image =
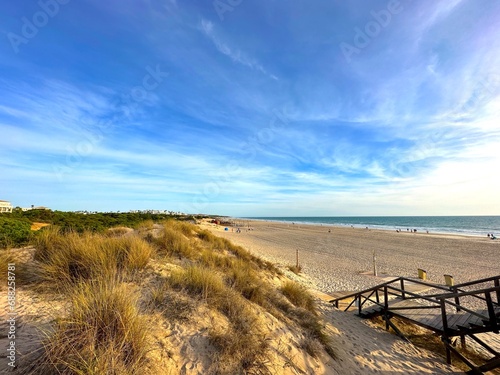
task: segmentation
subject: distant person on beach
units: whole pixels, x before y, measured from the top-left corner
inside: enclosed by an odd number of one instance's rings
[[[496,240],[497,239],[492,233],[490,238],[493,240]]]

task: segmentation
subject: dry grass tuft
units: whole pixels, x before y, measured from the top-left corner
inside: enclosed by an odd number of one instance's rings
[[[230,286],[241,294],[245,298],[250,301],[264,307],[267,305],[267,296],[269,292],[268,288],[262,279],[262,275],[261,275],[251,267],[248,263],[241,260],[236,260],[232,262],[232,267],[226,272],[229,279]]]
[[[120,283],[115,279],[83,282],[75,286],[71,295],[72,304],[69,316],[60,320],[57,324],[53,333],[49,334],[45,344],[45,351],[41,368],[42,373],[49,371],[66,374],[141,374],[146,360],[149,347],[147,336],[147,326],[143,316],[139,315],[136,305],[137,299],[125,285]]]
[[[13,255],[10,250],[4,249],[6,250],[0,250],[0,280],[2,280],[2,282],[0,286],[0,290],[6,288],[7,282],[4,281],[8,280],[8,267],[9,263],[15,263],[15,259]]]
[[[287,267],[290,271],[298,275],[302,270],[302,267],[299,265],[291,265]]]
[[[304,286],[292,281],[288,281],[283,284],[281,289],[282,293],[287,297],[289,301],[295,305],[295,306],[303,308],[315,314],[316,312],[316,305],[314,299]]]
[[[108,237],[91,233],[80,234],[73,232],[62,234],[56,229],[50,229],[43,232],[35,241],[36,250],[33,258],[41,263],[40,272],[44,280],[57,283],[62,287],[83,280],[93,279],[99,277],[109,277],[114,275],[118,272],[131,274],[138,270],[142,269],[146,266],[154,251],[150,244],[137,236],[117,237]]]
[[[190,223],[182,221],[174,220],[165,220],[167,221],[163,222],[165,228],[169,228],[181,233],[188,238],[190,238],[194,237],[199,230],[198,227]]]
[[[154,224],[155,224],[153,220],[150,219],[148,220],[143,221],[135,227],[141,233],[147,232],[152,230],[154,228]]]
[[[265,356],[267,344],[262,334],[259,320],[254,311],[250,306],[248,301],[244,299],[239,291],[226,285],[222,276],[212,269],[195,265],[182,270],[172,272],[168,282],[174,289],[187,291],[192,296],[204,300],[207,304],[227,317],[230,325],[226,331],[212,330],[209,335],[210,341],[218,350],[218,357],[216,373],[225,374],[245,373],[251,368],[258,366]]]
[[[223,296],[227,289],[222,278],[211,270],[204,267],[195,265],[182,270],[177,270],[172,273],[168,281],[173,287],[180,290],[184,290],[194,296],[198,296],[205,300],[210,298],[212,301],[216,301]]]
[[[318,339],[308,332],[302,339],[300,342],[300,347],[304,350],[310,355],[314,357],[318,357],[321,352],[323,348],[323,347]]]
[[[165,224],[162,232],[159,238],[154,239],[154,243],[160,248],[158,250],[159,254],[166,256],[174,256],[185,257],[190,259],[196,256],[196,252],[193,247],[188,238],[181,232],[175,228],[174,228],[172,224]]]
[[[215,373],[223,375],[244,374],[272,374],[266,366],[267,359],[265,351],[269,348],[264,336],[255,333],[249,334],[231,327],[225,331],[221,330],[213,329],[209,332],[209,338],[211,343],[218,351],[212,370]]]
[[[106,235],[110,237],[120,237],[132,231],[132,229],[127,227],[112,227],[114,228],[110,228],[106,231]]]
[[[160,284],[152,288],[150,298],[149,304],[152,309],[161,312],[164,317],[171,321],[189,321],[192,311],[196,308],[196,304],[193,300],[182,293],[176,292],[170,289],[169,285],[165,282],[161,282]]]

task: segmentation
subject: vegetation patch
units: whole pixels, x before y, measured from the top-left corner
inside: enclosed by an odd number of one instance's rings
[[[299,265],[291,265],[287,267],[290,271],[298,275],[302,270],[302,267]]]
[[[88,280],[100,277],[111,277],[119,273],[132,273],[145,267],[155,251],[148,242],[136,236],[131,236],[115,238],[89,233],[80,234],[75,232],[63,233],[57,228],[53,227],[41,231],[34,242],[36,249],[34,258],[41,263],[40,271],[43,279],[53,282],[62,287],[84,280]]]
[[[150,345],[147,338],[147,327],[145,318],[140,315],[136,304],[137,300],[131,291],[124,285],[115,280],[100,280],[83,282],[74,287],[71,297],[72,304],[69,315],[58,322],[53,333],[48,334],[48,338],[45,342],[45,351],[40,367],[40,373],[55,372],[62,374],[142,374],[144,364],[147,362],[147,355]]]
[[[290,302],[294,304],[295,306],[303,308],[309,311],[314,313],[316,311],[316,307],[314,299],[304,286],[292,281],[288,281],[283,284],[281,289],[282,293],[288,298]]]
[[[22,246],[27,244],[31,238],[32,233],[31,230],[31,225],[29,221],[24,219],[18,219],[14,218],[6,217],[5,218],[3,213],[0,219],[0,248],[17,247]]]
[[[202,311],[210,310],[210,319],[220,319],[217,324],[199,333],[212,349],[209,367],[204,368],[208,373],[227,374],[270,374],[269,354],[273,347],[269,345],[269,336],[273,325],[263,320],[271,314],[296,335],[296,346],[315,357],[323,348],[333,355],[312,297],[306,289],[295,283],[285,282],[281,288],[272,283],[280,274],[272,264],[264,261],[242,248],[186,222],[167,220],[158,225],[150,219],[146,223],[136,225],[136,230],[118,226],[100,233],[90,230],[78,231],[51,225],[38,231],[32,240],[34,248],[32,267],[39,276],[41,286],[51,286],[52,300],[65,298],[69,306],[45,333],[44,350],[36,367],[39,374],[53,373],[64,374],[147,374],[156,358],[155,349],[168,354],[176,350],[166,334],[162,339],[151,342],[153,336],[146,331],[146,322],[164,322],[165,326],[147,327],[159,330],[166,326],[180,328],[177,332],[184,332],[199,324],[192,318]],[[0,254],[0,268],[7,269],[6,264],[13,260],[10,252],[3,250]],[[189,340],[181,345],[191,345]]]

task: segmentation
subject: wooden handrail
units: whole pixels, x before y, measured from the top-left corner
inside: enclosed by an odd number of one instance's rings
[[[369,288],[356,292],[340,297],[335,298],[329,301],[331,303],[335,303],[344,299],[356,297],[360,294],[368,293],[374,290],[381,289],[386,285],[389,285],[397,282],[404,283],[404,281],[410,282],[416,284],[424,285],[433,288],[449,291],[450,289],[447,287],[418,280],[406,278],[407,277],[399,277],[384,283],[379,284]],[[405,293],[409,293],[406,290]]]
[[[414,299],[423,299],[429,301],[429,302],[438,304],[440,302],[438,302],[434,299],[431,297],[426,296],[417,294],[417,293],[406,291],[405,292],[405,293],[415,297]],[[399,289],[388,285],[387,287],[388,289],[392,289],[398,291],[402,291]]]
[[[450,298],[466,296],[471,296],[488,292],[493,292],[500,291],[500,286],[498,287],[493,287],[487,288],[471,291],[463,291],[448,293],[437,295],[433,295],[433,297],[438,298]]]
[[[500,280],[500,275],[496,276],[495,276],[469,282],[462,283],[458,284],[455,285],[456,288],[459,288],[476,284],[487,282],[489,281]]]
[[[379,284],[370,288],[364,289],[364,290],[352,293],[351,294],[336,298],[329,301],[330,303],[334,303],[341,300],[354,297],[357,297],[358,295],[366,293],[376,289],[382,288],[384,285],[399,281],[402,278],[397,278],[395,279],[385,283]]]

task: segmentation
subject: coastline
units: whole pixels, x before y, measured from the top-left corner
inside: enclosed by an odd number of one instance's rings
[[[438,234],[479,237],[486,237],[488,233],[500,233],[500,216],[490,215],[483,215],[481,216],[398,216],[375,217],[371,216],[347,217],[248,217],[230,217],[231,220],[238,221],[258,221],[273,222],[285,224],[292,223],[303,225],[319,225],[340,228],[354,227],[355,228],[368,228],[377,230],[394,231],[398,229],[402,231],[410,231],[415,229],[419,232]],[[475,227],[471,225],[467,227],[444,227],[432,221],[439,220],[449,220],[452,219],[489,219],[494,221],[497,226],[493,227]],[[397,222],[381,224],[381,222],[389,220],[397,220]],[[423,225],[423,222],[418,222],[422,219],[431,221]],[[415,220],[416,218],[417,222],[409,223],[409,221]]]
[[[354,227],[296,223],[296,224],[260,220],[238,219],[246,222],[240,234],[230,230],[225,231],[223,226],[206,223],[209,229],[260,256],[285,268],[296,263],[296,252],[299,251],[299,263],[302,268],[301,278],[313,288],[325,293],[330,293],[359,290],[381,283],[384,279],[401,276],[416,277],[419,268],[427,271],[428,280],[444,284],[444,274],[454,275],[455,283],[467,282],[476,279],[500,274],[500,264],[498,260],[500,253],[500,241],[482,237],[457,234],[399,232],[386,230]],[[373,256],[375,252],[378,277],[373,275]]]

